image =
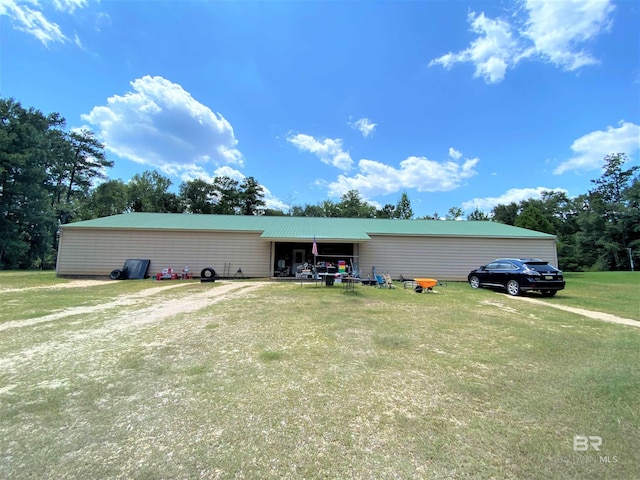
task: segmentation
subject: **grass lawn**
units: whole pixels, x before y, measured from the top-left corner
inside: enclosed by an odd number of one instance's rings
[[[565,305],[608,313],[623,317],[640,321],[640,272],[599,272],[597,273],[566,273],[565,278],[567,283],[566,288],[553,299]]]
[[[637,478],[640,467],[640,328],[602,322],[548,307],[513,301],[491,290],[474,290],[464,283],[451,283],[432,294],[398,288],[387,290],[358,286],[356,292],[298,283],[268,283],[251,291],[251,282],[234,282],[235,293],[196,311],[197,302],[228,287],[221,282],[206,284],[188,282],[122,281],[77,288],[49,273],[0,273],[0,478],[135,478],[144,479],[213,478],[329,478],[333,479],[440,478],[518,479]],[[568,274],[568,288],[549,301],[638,319],[637,278],[603,274]],[[600,436],[600,450],[574,451],[574,436]],[[193,309],[187,313],[165,311],[177,306]],[[37,288],[65,284],[66,288]]]

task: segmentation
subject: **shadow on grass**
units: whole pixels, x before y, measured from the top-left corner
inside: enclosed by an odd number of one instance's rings
[[[284,359],[286,355],[282,352],[270,350],[263,350],[258,354],[258,358],[263,361],[266,362],[278,361]]]

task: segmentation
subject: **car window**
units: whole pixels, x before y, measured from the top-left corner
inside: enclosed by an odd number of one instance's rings
[[[527,262],[525,265],[532,269],[537,271],[540,272],[544,272],[555,271],[556,269],[552,266],[546,262],[530,262],[532,263]]]
[[[505,270],[517,270],[518,268],[517,266],[512,263],[508,262],[504,262],[506,263],[503,263],[501,268]]]
[[[503,262],[493,262],[484,267],[488,270],[513,270],[518,268],[512,264],[511,263],[502,261]]]

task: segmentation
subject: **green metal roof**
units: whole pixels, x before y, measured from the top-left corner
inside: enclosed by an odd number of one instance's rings
[[[318,241],[368,241],[371,235],[434,236],[461,236],[507,238],[554,238],[553,235],[494,222],[484,221],[400,220],[353,218],[266,216],[212,215],[154,213],[129,213],[62,225],[62,229],[112,229],[210,231],[227,232],[261,232],[261,239],[278,241],[311,239],[315,236]]]

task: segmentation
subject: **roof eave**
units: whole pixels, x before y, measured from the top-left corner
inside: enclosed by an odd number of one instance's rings
[[[321,239],[316,239],[316,244],[333,243],[351,243],[366,242],[371,240],[369,236],[365,237],[354,238],[334,237],[324,237]],[[266,241],[282,242],[301,243],[313,243],[313,238],[305,237],[297,237],[275,236],[266,236],[262,235],[260,238]]]

